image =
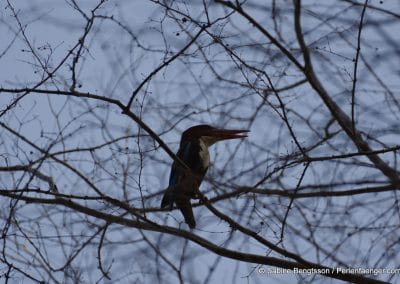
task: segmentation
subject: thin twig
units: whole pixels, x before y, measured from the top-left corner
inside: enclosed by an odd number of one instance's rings
[[[356,129],[355,126],[355,94],[356,90],[357,78],[358,63],[360,54],[361,44],[361,33],[363,25],[363,21],[368,2],[368,0],[366,0],[362,11],[358,31],[357,43],[356,54],[354,61],[353,79],[351,96],[352,94],[351,109],[351,114],[352,128],[354,134]]]
[[[294,198],[292,197],[287,208],[284,218],[282,222],[281,233],[279,242],[282,242],[284,237],[284,231],[288,215],[294,201]],[[310,164],[310,162],[307,162],[303,170],[295,189],[294,194],[295,195],[296,195],[304,178],[306,172]]]

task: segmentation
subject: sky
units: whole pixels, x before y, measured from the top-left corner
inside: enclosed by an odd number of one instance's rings
[[[211,19],[216,22],[175,60],[163,68],[139,91],[131,110],[153,129],[173,151],[178,151],[180,134],[190,126],[203,123],[230,128],[251,129],[248,139],[217,144],[210,149],[212,165],[201,188],[208,197],[218,196],[242,185],[271,189],[295,189],[300,179],[308,192],[316,189],[337,190],[386,185],[388,180],[364,156],[342,161],[314,162],[306,170],[303,163],[286,164],[299,158],[299,151],[284,120],[286,114],[299,142],[313,156],[327,156],[355,152],[357,148],[335,122],[324,104],[306,82],[275,96],[271,88],[281,89],[305,78],[277,48],[241,16],[206,0],[207,14],[201,1],[160,2],[156,1],[107,1],[98,9],[75,68],[76,90],[127,102],[134,91],[152,71],[185,47],[199,29],[199,24]],[[1,121],[50,152],[67,151],[57,157],[71,164],[102,191],[135,207],[158,207],[162,191],[167,184],[171,159],[138,125],[114,106],[96,100],[30,93],[3,115]],[[398,216],[391,191],[384,193],[330,198],[299,199],[289,213],[284,248],[312,261],[334,266],[342,263],[358,267],[398,267],[397,246]],[[82,11],[74,9],[74,1],[9,1],[13,9],[1,2],[0,87],[10,89],[36,86],[50,72],[57,70],[53,77],[40,84],[39,89],[68,91],[72,83],[73,57],[66,57],[82,37],[87,20],[97,1],[76,1]],[[170,235],[110,226],[104,251],[104,266],[111,266],[112,283],[153,282],[161,279],[173,283],[177,281],[176,274],[149,246],[149,242],[161,247],[163,256],[182,268],[185,283],[295,283],[303,279],[294,274],[270,275],[258,273],[260,266],[219,257],[194,244]],[[366,10],[362,32],[356,92],[356,125],[374,150],[398,145],[399,95],[399,46],[397,35],[400,4],[395,1],[369,1],[373,7]],[[351,5],[350,1],[303,1],[303,32],[311,53],[315,72],[336,103],[350,116],[356,50],[362,6]],[[275,243],[279,243],[282,221],[290,200],[276,196],[249,194],[216,204],[220,210]],[[65,243],[93,235],[98,221],[75,213],[66,213],[54,207],[21,205],[18,212],[23,231],[33,234],[66,235]],[[251,16],[273,33],[298,60],[302,61],[293,26],[293,6],[291,1],[247,1],[244,6]],[[278,256],[253,240],[232,230],[201,205],[194,210],[199,225],[195,233],[221,246],[250,253]],[[47,159],[40,168],[55,180],[62,193],[68,194],[95,195],[92,187],[72,170]],[[2,166],[27,163],[43,155],[2,128]],[[84,282],[93,283],[101,277],[95,254],[98,235],[95,242],[76,257],[73,268],[82,268]],[[179,211],[149,213],[148,217],[155,222],[185,229]],[[59,266],[67,255],[76,249],[76,244],[61,248],[57,241],[40,243]],[[29,174],[0,172],[1,187],[7,189],[29,182]],[[101,202],[86,202],[88,206],[113,214],[122,214],[122,210]],[[0,111],[11,105],[20,95],[1,92]],[[24,256],[34,258],[34,249],[14,227],[18,242],[26,246]],[[92,152],[71,152],[67,150],[113,142]],[[396,153],[380,155],[393,168],[399,167]],[[310,276],[306,281],[341,283],[336,280]],[[47,186],[43,180],[35,179],[29,184],[39,187]],[[169,3],[172,10],[166,11],[161,3]],[[318,144],[327,133],[333,137]],[[32,266],[26,265],[34,274],[41,275]],[[8,201],[4,201],[1,206],[7,212]],[[20,250],[13,247],[9,250],[19,254]],[[284,170],[274,173],[275,169],[284,166]],[[257,184],[265,175],[270,177]],[[204,278],[211,270],[210,279]]]

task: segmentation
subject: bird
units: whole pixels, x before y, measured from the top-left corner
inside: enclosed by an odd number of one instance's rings
[[[208,169],[210,161],[209,147],[219,141],[230,139],[246,138],[248,130],[232,130],[217,128],[206,124],[202,124],[188,128],[182,133],[179,150],[176,154],[186,165],[188,170],[181,166],[175,161],[172,163],[169,179],[169,185],[165,192],[161,202],[161,208],[169,207],[167,208],[172,211],[174,203],[181,212],[186,222],[191,229],[195,228],[196,224],[190,199],[196,199],[198,190],[203,179]]]

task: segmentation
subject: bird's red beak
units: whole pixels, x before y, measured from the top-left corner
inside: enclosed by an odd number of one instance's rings
[[[217,137],[219,140],[232,139],[244,138],[248,137],[247,133],[251,131],[247,130],[233,130],[219,129],[215,129],[211,132],[213,132],[213,136]]]

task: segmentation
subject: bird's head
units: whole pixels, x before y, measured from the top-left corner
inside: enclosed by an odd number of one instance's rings
[[[181,145],[193,140],[200,139],[202,140],[204,144],[208,147],[219,141],[229,139],[235,139],[248,137],[246,133],[250,130],[231,130],[216,128],[209,125],[198,125],[190,128],[183,132],[181,140]]]

